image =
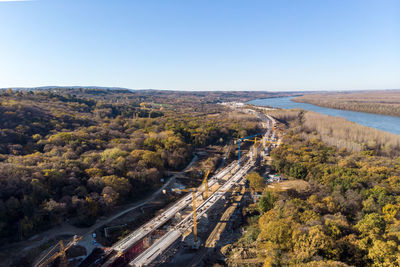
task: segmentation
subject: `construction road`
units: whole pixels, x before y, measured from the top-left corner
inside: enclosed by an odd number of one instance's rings
[[[156,242],[150,247],[129,263],[130,266],[134,266],[139,267],[148,265],[154,260],[162,253],[186,231],[193,226],[193,220],[191,214],[190,214],[176,226],[165,235]],[[197,208],[197,219],[199,220],[202,216],[204,214],[208,212],[216,202],[222,198],[227,192],[245,176],[250,168],[254,165],[254,161],[249,160],[244,166],[240,168],[236,174],[231,177],[228,181],[215,192]],[[190,203],[190,195],[187,202],[188,203],[181,203],[181,205],[185,205]],[[184,208],[184,206],[179,206],[176,208]]]
[[[178,224],[171,229],[163,236],[128,264],[131,266],[140,267],[149,265],[164,252],[190,228],[193,227],[192,213],[187,216]],[[255,163],[256,162],[246,157],[242,159],[242,167],[240,167],[239,163],[236,161],[224,169],[221,173],[226,172],[237,172],[230,178],[217,190],[201,204],[196,209],[197,221],[205,214],[211,210],[214,204],[218,202],[227,192],[242,181],[248,172]],[[269,116],[264,116],[260,114],[259,117],[265,124],[267,131],[263,137],[266,140],[274,140],[276,137],[274,128],[275,120]],[[175,209],[180,210],[184,208],[184,206],[190,204],[190,195],[188,195],[177,204]],[[210,184],[217,179],[223,177],[223,175],[217,175],[210,180]]]
[[[122,253],[147,236],[156,230],[168,221],[173,217],[180,211],[186,207],[191,206],[192,200],[191,194],[188,194],[175,203],[169,208],[133,232],[122,240],[114,244],[110,249]],[[210,178],[208,182],[209,188],[211,188],[222,178],[226,175],[235,170],[239,167],[236,160],[229,165],[217,174]],[[196,193],[196,198],[199,198],[199,202],[200,200],[203,189]],[[112,258],[101,266],[107,266],[114,260]]]
[[[193,227],[193,211],[185,216],[177,220],[177,215],[186,210],[193,207],[192,200],[192,195],[190,192],[161,213],[120,241],[115,244],[110,248],[113,254],[102,266],[116,266],[124,265],[123,263],[138,267],[149,265],[167,251],[169,247]],[[204,200],[203,197],[204,188],[200,186],[194,195],[195,203],[200,203],[196,208],[196,221],[198,221],[205,215],[209,213],[214,208],[216,203],[222,203],[225,199],[226,194],[237,185],[243,181],[245,176],[256,163],[255,159],[260,152],[260,144],[257,150],[254,145],[254,153],[249,153],[250,157],[246,156],[241,159],[241,164],[237,161],[233,162],[217,174],[210,178],[207,186],[211,189],[212,195]],[[275,121],[272,117],[259,114],[259,117],[267,130],[262,139],[267,142],[275,140],[275,130],[274,132]],[[167,232],[152,243],[153,244],[143,245],[144,240],[149,238],[154,231],[167,225]]]

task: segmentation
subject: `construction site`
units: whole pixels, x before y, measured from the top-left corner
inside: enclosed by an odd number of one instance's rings
[[[160,189],[159,194],[143,204],[119,216],[118,220],[114,220],[94,230],[91,236],[83,238],[78,235],[67,241],[61,241],[46,251],[32,266],[38,267],[51,266],[179,266],[205,266],[225,260],[219,251],[222,246],[233,242],[238,238],[242,217],[241,208],[256,200],[256,194],[249,189],[246,175],[260,165],[267,166],[270,150],[280,143],[276,129],[276,120],[269,116],[257,113],[265,130],[261,133],[237,139],[231,146],[238,146],[238,158],[227,164],[225,155],[219,163],[219,167],[212,176],[210,170],[200,173],[202,177],[200,186],[193,186],[182,173],[176,173],[164,187]],[[67,257],[69,248],[79,247],[82,239],[90,242],[93,248],[91,254],[73,259]],[[126,236],[118,241],[121,233]],[[202,155],[198,154],[193,163]],[[226,154],[229,154],[230,147]]]

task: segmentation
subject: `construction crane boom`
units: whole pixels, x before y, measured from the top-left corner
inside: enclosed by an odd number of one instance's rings
[[[279,142],[275,141],[265,141],[265,143],[275,144],[279,144]]]
[[[238,149],[239,147],[238,154],[238,163],[240,167],[241,163],[241,161],[240,163],[241,157],[241,142],[246,141],[246,140],[257,136],[262,135],[262,133],[257,133],[259,134],[252,135],[238,139]]]
[[[200,189],[196,188],[188,188],[186,189],[172,189],[173,192],[191,192],[192,194],[193,222],[193,227],[194,241],[196,244],[197,240],[197,223],[196,204],[196,192]],[[203,196],[204,200],[208,198],[209,194],[208,181],[207,179],[210,173],[210,170],[208,170],[205,175],[202,183],[199,188],[204,185],[205,186],[204,190],[204,194]]]
[[[204,183],[204,199],[207,199],[209,195],[208,181],[207,177],[208,178],[210,171],[209,169],[206,173],[206,174],[202,183],[202,186]]]
[[[189,188],[185,189],[172,189],[173,192],[192,192],[192,199],[193,217],[193,227],[194,241],[197,242],[197,222],[196,205],[196,193],[198,189],[196,188]]]
[[[36,267],[44,267],[53,262],[56,258],[60,257],[60,266],[63,267],[67,267],[68,264],[66,255],[66,251],[72,246],[76,245],[77,242],[83,238],[81,236],[77,236],[75,235],[71,241],[66,245],[65,246],[62,240],[61,240],[48,251],[45,256],[44,256],[33,266]],[[58,247],[59,247],[59,251],[54,253],[50,256],[51,252],[55,252],[53,251]]]

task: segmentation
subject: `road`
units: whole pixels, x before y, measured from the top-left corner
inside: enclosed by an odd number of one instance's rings
[[[151,233],[165,224],[172,218],[181,211],[185,210],[192,207],[192,201],[191,192],[176,202],[160,214],[152,219],[122,240],[113,245],[111,249],[114,253],[102,266],[108,266],[117,260],[123,259],[127,261],[130,257],[134,258],[130,263],[131,266],[144,266],[150,263],[162,253],[186,231],[193,226],[192,212],[188,215],[176,225],[173,223],[169,225],[170,230],[163,236],[138,256],[135,258],[131,251],[137,251],[137,246],[141,246],[141,242],[146,237],[150,236]],[[240,181],[255,162],[246,156],[241,159],[247,163],[241,168],[236,160],[217,174],[210,178],[208,184],[210,189],[214,184],[223,182],[224,184],[218,189],[207,199],[203,203],[201,195],[203,191],[203,186],[199,187],[195,196],[197,203],[201,203],[196,210],[198,219],[212,208],[211,207],[223,197],[227,191]],[[267,132],[264,137],[270,140],[272,127],[275,123],[273,118],[259,115],[263,122],[263,126],[267,128]],[[222,178],[229,173],[236,173],[232,176],[231,174],[229,180],[224,182]]]
[[[135,205],[128,208],[102,221],[99,221],[94,225],[90,228],[92,231],[89,230],[88,233],[91,237],[91,231],[92,232],[98,228],[104,226],[104,225],[109,223],[121,216],[129,212],[145,205],[149,202],[151,202],[166,188],[175,180],[176,174],[169,179],[167,183],[166,183],[149,197],[136,203]],[[182,172],[184,172],[188,169],[197,161],[198,157],[199,156],[195,155],[192,160],[186,167]]]
[[[163,212],[144,225],[138,228],[138,229],[122,240],[113,245],[112,249],[118,251],[124,251],[143,238],[158,228],[165,223],[174,216],[178,212],[184,208],[191,204],[191,193],[182,198],[168,209]],[[231,171],[238,165],[236,161],[229,165],[224,169],[220,172],[209,179],[208,183],[210,187],[214,185],[217,181]],[[199,198],[204,189],[200,189],[196,194]]]
[[[68,224],[63,225],[49,230],[37,236],[37,240],[32,240],[33,238],[27,241],[21,242],[21,247],[24,243],[27,245],[23,245],[25,251],[38,246],[43,243],[51,239],[61,235],[78,235],[83,237],[76,245],[83,246],[86,250],[87,256],[92,252],[95,247],[101,246],[98,244],[94,244],[92,234],[97,229],[101,227],[110,223],[121,216],[125,215],[125,214],[141,207],[153,201],[162,194],[162,191],[175,181],[176,175],[173,175],[164,185],[145,199],[132,203],[113,215],[102,220],[98,219],[95,224],[88,228],[78,228]],[[191,161],[181,172],[185,172],[187,170],[198,160],[198,156],[194,155],[193,159]],[[41,255],[45,255],[48,251],[48,250],[42,253]],[[42,238],[38,239],[39,236],[42,236]]]
[[[193,227],[192,213],[191,213],[170,231],[132,261],[128,264],[131,266],[139,267],[148,265],[169,247],[173,243],[185,232],[190,228]],[[253,166],[255,162],[249,160],[243,167],[239,169],[235,175],[234,175],[223,185],[206,200],[196,209],[197,213],[197,218],[198,220],[211,209],[213,205],[219,201],[224,195],[246,175],[249,169]],[[238,166],[237,162],[234,164]],[[190,196],[189,199],[190,203]]]
[[[113,221],[119,217],[125,214],[143,206],[152,201],[161,194],[164,189],[168,187],[171,183],[175,181],[176,175],[174,175],[160,188],[147,198],[136,203],[114,215],[104,220],[99,220],[92,226],[89,229],[78,244],[85,247],[88,255],[90,254],[92,250],[96,247],[93,243],[92,233],[97,229]],[[198,157],[199,156],[195,155],[190,163],[186,167],[182,172],[186,171],[188,169],[197,161]]]
[[[163,236],[147,249],[128,264],[131,266],[138,267],[147,266],[170,247],[183,233],[193,226],[193,218],[192,220],[193,213],[190,214],[166,234]],[[196,209],[197,219],[201,218],[203,214],[207,213],[212,207],[216,203],[225,195],[227,191],[240,182],[255,163],[253,160],[248,160],[241,169],[236,161],[230,165],[235,164],[232,168],[238,170],[236,174],[231,177],[228,181],[215,192]],[[259,114],[260,119],[268,124],[267,129],[268,129],[264,137],[265,138],[274,140],[276,136],[273,129],[276,122],[272,117]],[[183,203],[190,204],[190,196],[187,196]]]

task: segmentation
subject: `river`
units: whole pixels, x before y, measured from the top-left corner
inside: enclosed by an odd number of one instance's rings
[[[321,107],[314,105],[306,103],[299,103],[291,101],[292,97],[278,97],[280,98],[275,98],[259,99],[248,102],[253,105],[264,106],[268,106],[276,108],[289,109],[301,109],[308,110],[316,112],[327,115],[341,117],[359,124],[370,127],[375,128],[379,130],[388,132],[396,134],[400,134],[400,117],[383,115],[368,113],[351,111],[343,110]]]

